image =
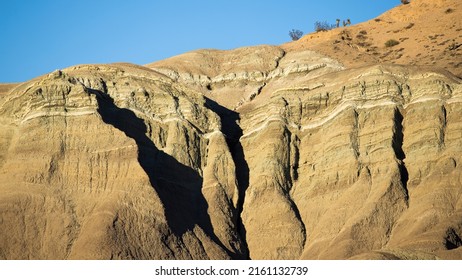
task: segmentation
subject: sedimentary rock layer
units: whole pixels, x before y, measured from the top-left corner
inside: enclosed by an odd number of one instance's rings
[[[271,101],[240,116],[243,133],[241,141],[250,171],[250,182],[245,197],[243,216],[250,256],[254,258],[274,258],[343,259],[352,257],[365,258],[460,258],[461,200],[461,173],[458,163],[461,159],[460,124],[461,86],[458,80],[436,72],[422,72],[414,68],[378,66],[328,75],[306,84],[302,82],[277,91],[271,97]],[[322,80],[323,87],[311,90],[308,84]]]
[[[206,97],[188,83],[178,81],[150,69],[128,65],[101,65],[97,66],[78,66],[49,74],[16,87],[3,97],[1,106],[0,201],[0,257],[7,259],[108,259],[206,259],[250,258],[256,259],[439,258],[461,258],[461,175],[460,168],[462,140],[461,114],[462,88],[459,80],[449,73],[401,66],[378,66],[347,70],[338,67],[315,75],[310,64],[305,71],[292,71],[283,76],[265,76],[266,92],[240,105],[241,111],[235,112]]]
[[[173,83],[167,78],[154,72],[126,66],[81,66],[53,73],[17,87],[1,104],[1,125],[0,186],[2,195],[0,199],[1,219],[0,257],[25,259],[106,258],[166,259],[241,258],[246,252],[237,230],[237,202],[239,193],[236,184],[234,163],[221,128],[220,118],[207,107],[207,100],[200,95]]]

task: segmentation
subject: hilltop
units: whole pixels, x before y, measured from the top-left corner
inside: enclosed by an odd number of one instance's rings
[[[295,42],[285,44],[281,47],[288,51],[314,50],[337,60],[349,68],[377,64],[389,63],[405,65],[428,66],[447,70],[460,77],[462,76],[462,20],[460,16],[462,5],[461,1],[451,0],[416,0],[407,5],[400,5],[372,20],[352,26],[338,28],[330,31],[310,34]],[[399,44],[392,47],[386,47],[385,43],[389,40],[396,40]]]

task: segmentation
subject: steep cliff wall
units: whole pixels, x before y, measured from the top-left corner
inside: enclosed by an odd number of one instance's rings
[[[246,252],[237,230],[237,203],[239,192],[236,184],[234,163],[221,127],[220,118],[206,106],[207,101],[201,95],[174,84],[169,79],[149,70],[125,66],[81,66],[50,74],[17,87],[1,104],[1,138],[1,223],[0,254],[2,258],[182,258],[241,258]]]
[[[441,73],[420,71],[412,68],[378,66],[328,75],[308,83],[298,83],[273,93],[269,102],[242,115],[243,136],[241,140],[250,169],[250,183],[245,196],[243,220],[247,233],[247,242],[251,258],[278,258],[343,259],[352,257],[377,258],[460,257],[461,212],[461,171],[457,164],[461,159],[460,100],[462,92],[459,80]],[[310,89],[309,84],[321,80],[323,86],[316,89]]]
[[[461,114],[462,88],[460,80],[449,73],[401,66],[376,66],[349,70],[316,68],[314,64],[282,76],[265,77],[266,91],[240,107],[241,112],[234,112],[189,87],[153,70],[127,65],[78,66],[49,74],[18,86],[3,98],[0,111],[2,127],[0,141],[1,233],[1,258],[36,259],[95,258],[216,259],[238,258],[267,259],[426,258],[461,258],[461,175],[460,168],[462,140]],[[318,76],[311,69],[325,69]]]

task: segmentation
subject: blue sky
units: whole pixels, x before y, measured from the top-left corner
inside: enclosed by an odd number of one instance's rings
[[[273,1],[269,0],[214,0],[185,1],[181,0],[124,0],[88,0],[62,1],[42,0],[33,1],[19,0],[0,0],[0,82],[20,82],[59,69],[78,64],[93,63],[128,62],[139,64],[145,64],[189,51],[202,48],[228,49],[263,44],[278,45],[291,40],[288,33],[291,29],[299,29],[306,33],[313,32],[315,21],[326,21],[334,23],[336,18],[350,18],[353,24],[371,19],[400,4],[399,0],[342,0],[320,1],[296,0]]]

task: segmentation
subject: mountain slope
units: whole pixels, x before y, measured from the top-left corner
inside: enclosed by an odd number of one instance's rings
[[[415,0],[407,5],[401,5],[370,21],[351,26],[338,28],[325,32],[316,33],[305,36],[298,41],[281,46],[288,51],[311,49],[338,60],[348,68],[381,63],[390,63],[407,65],[430,66],[449,70],[457,76],[462,78],[462,19],[460,15],[462,11],[462,2],[455,0]],[[399,44],[392,47],[386,47],[385,43],[389,40],[396,40]]]

